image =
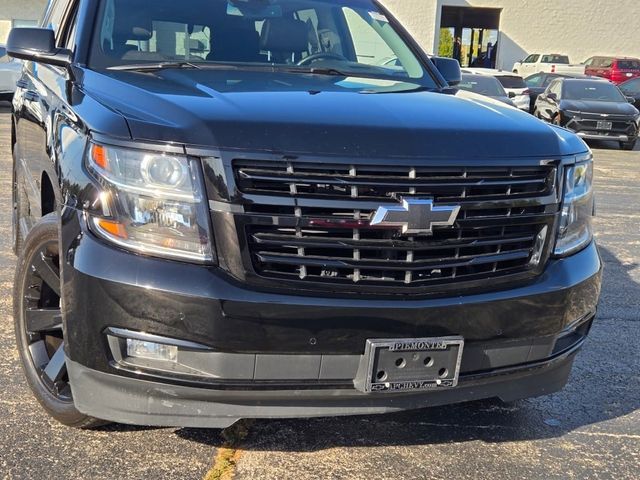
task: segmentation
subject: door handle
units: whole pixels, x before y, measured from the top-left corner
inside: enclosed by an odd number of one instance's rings
[[[40,97],[40,96],[37,92],[31,91],[30,90],[24,93],[24,99],[27,101],[35,102],[39,101]]]

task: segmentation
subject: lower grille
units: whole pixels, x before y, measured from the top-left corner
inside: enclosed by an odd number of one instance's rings
[[[556,170],[554,166],[471,168],[422,168],[373,166],[299,165],[245,160],[234,164],[237,184],[244,197],[245,218],[238,225],[244,232],[253,270],[262,278],[334,285],[385,286],[409,288],[477,281],[539,271],[558,210],[556,194]],[[371,225],[370,220],[378,206],[397,203],[408,197],[434,199],[435,204],[460,205],[460,211],[453,227],[434,228],[432,235],[403,235],[400,229]]]

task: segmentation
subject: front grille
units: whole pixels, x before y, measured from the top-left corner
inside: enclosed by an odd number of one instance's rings
[[[301,198],[349,198],[363,200],[387,200],[404,196],[428,196],[442,202],[469,200],[496,200],[543,195],[551,185],[553,168],[526,167],[512,168],[446,168],[370,166],[329,165],[282,163],[249,162],[244,161],[235,163],[236,179],[239,189],[246,193],[273,195],[289,195]]]
[[[556,168],[552,166],[515,167],[415,167],[320,164],[242,160],[234,162],[236,183],[245,200],[246,220],[243,225],[254,271],[263,278],[332,284],[417,287],[478,280],[533,271],[538,266],[557,212],[556,186]],[[454,204],[462,207],[453,227],[435,228],[432,235],[406,236],[397,228],[379,228],[368,223],[379,204],[394,204],[407,197],[432,198],[436,204]]]

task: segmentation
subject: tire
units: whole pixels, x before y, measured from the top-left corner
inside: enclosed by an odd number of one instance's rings
[[[630,151],[634,150],[637,140],[632,140],[634,141],[626,142],[619,142],[621,150]]]
[[[58,262],[59,248],[59,220],[57,214],[53,213],[44,217],[34,226],[25,239],[23,251],[19,257],[15,275],[13,300],[15,331],[18,351],[26,379],[35,397],[49,415],[64,425],[79,428],[93,428],[107,423],[83,414],[75,408],[66,371],[60,303],[60,282]]]

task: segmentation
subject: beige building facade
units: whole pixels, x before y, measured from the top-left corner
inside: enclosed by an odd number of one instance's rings
[[[616,55],[640,57],[640,0],[382,0],[410,31],[428,53],[438,54],[441,35],[450,35],[442,29],[449,30],[451,37],[459,36],[465,45],[463,63],[469,63],[486,48],[489,42],[496,46],[494,63],[496,67],[510,70],[515,62],[532,53],[556,53],[569,55],[572,62],[579,63],[594,55]],[[39,19],[46,4],[46,0],[0,0],[0,43],[4,43],[10,29],[14,26],[32,25]]]
[[[40,18],[47,2],[44,0],[0,0],[0,44],[5,43],[10,30],[15,26],[30,26],[35,25]]]
[[[573,63],[580,63],[590,57],[598,55],[614,55],[640,57],[640,0],[382,0],[419,41],[428,53],[438,53],[441,27],[454,29],[452,23],[459,21],[466,23],[463,40],[469,40],[470,30],[476,29],[474,37],[477,42],[478,30],[484,27],[483,18],[492,28],[487,29],[493,31],[489,41],[485,31],[484,49],[490,40],[498,42],[496,67],[510,70],[514,63],[533,53],[555,53],[568,55]]]

